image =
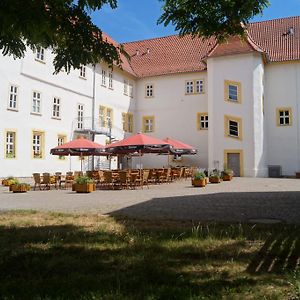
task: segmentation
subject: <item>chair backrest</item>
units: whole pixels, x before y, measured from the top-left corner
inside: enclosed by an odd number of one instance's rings
[[[91,171],[86,171],[86,176],[89,176],[87,177],[92,178],[93,176],[93,172]]]
[[[40,182],[41,184],[41,180],[40,173],[33,173],[34,182],[39,184]]]
[[[127,171],[120,171],[118,172],[119,176],[119,179],[121,183],[125,183],[127,182],[128,174],[127,176]]]
[[[106,183],[112,183],[113,179],[112,181],[112,171],[103,171],[104,181]]]
[[[143,181],[146,182],[147,182],[149,177],[150,171],[151,170],[144,170],[143,173]]]
[[[98,172],[99,176],[98,174],[99,178],[100,183],[101,182],[104,182],[105,178],[104,177],[104,172],[101,170],[99,170]]]
[[[50,173],[43,173],[43,183],[46,184],[50,184],[51,182],[51,178]]]

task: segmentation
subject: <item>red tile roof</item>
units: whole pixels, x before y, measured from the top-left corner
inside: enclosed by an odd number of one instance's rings
[[[214,37],[206,40],[189,36],[179,37],[177,35],[127,43],[124,44],[126,52],[131,56],[130,65],[138,77],[144,77],[162,75],[167,74],[202,71],[206,69],[206,65],[203,59],[207,57],[240,54],[256,51],[265,53],[271,62],[279,61],[300,60],[300,17],[290,17],[288,18],[278,19],[254,23],[250,24],[248,30],[248,40],[241,42],[239,38],[233,37],[226,44],[217,45]],[[288,33],[289,28],[293,28],[289,35]]]

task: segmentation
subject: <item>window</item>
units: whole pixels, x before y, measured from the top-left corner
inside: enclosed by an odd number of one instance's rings
[[[108,128],[113,126],[113,109],[104,106],[100,106],[99,109],[99,123],[100,127],[104,127]]]
[[[108,87],[111,89],[113,89],[113,74],[111,70],[108,74],[109,82]]]
[[[230,137],[240,139],[242,139],[242,120],[239,118],[230,116],[226,116],[224,117],[225,135],[226,137]]]
[[[198,79],[194,80],[187,80],[185,83],[185,92],[187,95],[196,94],[200,94],[204,93],[204,80],[202,79]]]
[[[84,111],[84,105],[80,104],[78,104],[77,120],[77,128],[79,129],[83,129]]]
[[[145,91],[145,97],[148,98],[154,97],[154,85],[152,84],[146,84]]]
[[[128,80],[124,79],[124,95],[128,95],[129,84]]]
[[[155,127],[154,120],[154,116],[147,116],[143,117],[143,132],[148,133],[154,132]]]
[[[277,111],[277,126],[291,126],[292,124],[292,109],[290,108],[278,108]]]
[[[200,130],[204,130],[208,129],[208,114],[206,113],[198,113],[197,116],[197,126],[198,124],[197,129]]]
[[[102,78],[101,82],[102,86],[106,86],[106,71],[104,70],[102,70]]]
[[[194,82],[192,81],[186,81],[186,94],[193,94],[194,92]]]
[[[10,85],[9,93],[9,97],[8,108],[13,110],[17,110],[18,96],[18,87],[14,85]]]
[[[133,114],[129,113],[124,113],[123,112],[122,117],[123,130],[126,132],[132,133],[133,131]]]
[[[41,93],[36,91],[33,92],[32,103],[32,113],[39,114],[41,113]]]
[[[35,59],[42,62],[45,62],[45,49],[42,47],[37,47],[35,55]]]
[[[52,117],[55,118],[59,119],[60,117],[60,99],[56,97],[54,97],[53,100],[53,106]]]
[[[36,159],[40,159],[44,157],[44,150],[43,152],[44,144],[44,132],[34,131],[32,137],[32,144],[33,158]]]
[[[12,131],[7,131],[6,134],[6,139],[5,154],[5,158],[16,158],[16,132]]]
[[[83,65],[81,65],[80,68],[80,76],[78,77],[86,79],[86,67]]]
[[[242,83],[225,80],[225,101],[228,101],[234,103],[241,103],[241,84]]]
[[[131,82],[129,85],[129,95],[132,99],[133,97],[133,85]]]
[[[204,81],[202,80],[196,80],[196,92],[197,94],[204,93]]]
[[[66,143],[66,135],[58,135],[57,140],[57,146],[64,145],[62,144]],[[65,156],[61,156],[60,154],[59,159],[61,160],[65,159]]]

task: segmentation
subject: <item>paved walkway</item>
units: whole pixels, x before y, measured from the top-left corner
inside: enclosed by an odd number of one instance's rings
[[[179,219],[199,221],[245,221],[266,219],[266,221],[278,220],[290,223],[300,223],[300,180],[295,179],[247,178],[236,178],[231,182],[225,182],[216,185],[210,184],[205,188],[192,188],[189,180],[167,184],[152,186],[148,189],[106,191],[102,190],[87,194],[77,194],[69,190],[33,191],[23,194],[11,194],[6,187],[0,187],[0,211],[24,209],[73,213],[90,213],[114,215],[122,215],[140,218],[163,219]]]

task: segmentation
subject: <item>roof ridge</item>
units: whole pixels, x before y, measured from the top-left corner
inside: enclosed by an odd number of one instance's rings
[[[258,21],[254,22],[250,22],[249,24],[251,25],[252,24],[265,23],[274,21],[283,20],[291,19],[296,18],[300,18],[300,17],[298,14],[297,16],[293,16],[283,17],[275,18],[267,20]]]
[[[171,35],[164,36],[158,37],[156,37],[145,39],[133,41],[128,42],[124,42],[122,43],[123,45],[128,44],[136,43],[141,42],[155,40],[163,39],[171,37],[184,37],[179,35],[179,34],[175,34]]]

